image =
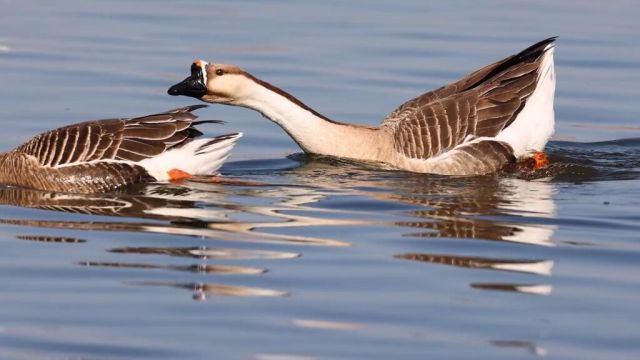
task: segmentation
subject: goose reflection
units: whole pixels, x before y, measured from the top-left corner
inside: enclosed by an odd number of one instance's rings
[[[490,290],[512,292],[525,294],[542,295],[550,295],[553,290],[552,286],[547,284],[514,284],[492,283],[472,283],[471,286],[473,288],[486,290]]]
[[[252,237],[268,242],[294,243],[306,245],[349,246],[348,242],[335,239],[319,239],[302,236],[275,235],[257,230],[317,226],[343,226],[392,225],[417,230],[403,234],[410,237],[496,240],[550,246],[554,244],[551,239],[556,227],[546,221],[555,215],[553,196],[555,189],[553,183],[492,176],[459,178],[419,175],[404,173],[372,171],[350,163],[336,165],[337,160],[317,159],[311,157],[298,167],[279,172],[297,186],[278,185],[250,188],[224,187],[200,183],[190,183],[185,186],[152,185],[130,189],[122,193],[107,195],[79,195],[59,194],[12,188],[0,188],[0,203],[10,205],[87,214],[121,216],[143,219],[169,220],[169,226],[162,223],[68,222],[69,227],[86,229],[158,232],[242,241]],[[375,210],[329,209],[314,205],[324,200],[345,195],[358,196],[408,205],[413,209],[398,214],[414,220],[393,221],[379,220]],[[39,222],[28,224],[32,226],[57,227],[54,223]],[[236,221],[233,217],[242,217],[242,221]]]
[[[75,244],[88,242],[86,241],[88,240],[71,237],[54,236],[38,235],[18,235],[15,239],[21,240],[38,242],[57,243]]]
[[[501,348],[519,348],[527,350],[531,354],[538,357],[542,357],[546,356],[548,352],[545,348],[539,346],[535,343],[530,341],[512,340],[493,340],[489,342],[494,346]]]
[[[263,208],[229,200],[229,196],[212,188],[200,189],[196,183],[193,187],[173,185],[153,185],[129,189],[125,192],[102,195],[83,195],[51,193],[17,188],[0,188],[0,204],[71,213],[133,218],[135,222],[112,219],[97,221],[93,218],[61,221],[44,219],[0,219],[0,223],[31,227],[58,229],[138,232],[160,233],[181,236],[192,236],[207,240],[253,243],[257,245],[272,244],[327,246],[346,246],[350,244],[342,241],[301,236],[263,233],[255,229],[260,226],[273,227],[278,224],[296,226],[302,226],[296,223],[314,224],[313,219],[299,216],[278,215],[281,209],[300,209],[296,201],[280,204],[280,195],[286,191],[280,191],[277,197],[267,197],[270,201]],[[200,246],[196,247],[126,247],[110,249],[110,253],[128,256],[145,254],[196,259],[200,263],[190,264],[172,264],[167,261],[145,262],[84,260],[75,262],[79,266],[112,270],[129,269],[138,272],[151,270],[172,271],[203,274],[210,276],[235,275],[252,276],[264,274],[269,271],[268,267],[260,267],[223,264],[210,264],[211,261],[277,261],[294,259],[303,255],[298,251],[282,251],[258,249]],[[237,285],[223,285],[201,281],[188,283],[130,281],[126,284],[141,286],[160,286],[172,288],[188,288],[194,292],[194,299],[203,300],[212,295],[237,296],[285,296],[287,291]],[[36,235],[18,235],[21,240],[71,242],[71,238],[60,238]],[[252,221],[237,221],[236,217],[249,217]],[[330,224],[330,221],[322,220],[317,224]]]
[[[445,255],[408,253],[404,254],[395,255],[396,258],[436,264],[442,264],[465,268],[480,269],[487,269],[527,273],[541,275],[550,275],[554,264],[552,260],[513,260],[489,258],[449,255]]]
[[[127,285],[140,286],[168,287],[189,290],[193,292],[193,300],[202,301],[207,299],[209,295],[219,295],[237,297],[282,297],[290,295],[285,291],[255,287],[239,286],[235,286],[222,284],[206,283],[201,282],[187,283],[164,281],[139,281],[135,282],[127,282]]]
[[[473,239],[542,246],[554,246],[552,239],[555,227],[550,219],[556,215],[553,200],[555,184],[542,180],[530,181],[502,175],[462,178],[369,170],[366,164],[309,156],[304,156],[299,166],[259,173],[244,169],[232,175],[265,182],[264,186],[226,186],[196,181],[180,184],[155,184],[135,187],[107,195],[78,195],[50,193],[13,188],[0,188],[0,204],[83,214],[104,215],[137,219],[133,221],[82,219],[60,221],[32,219],[0,219],[0,223],[59,229],[140,232],[196,237],[207,240],[266,245],[343,247],[352,245],[350,239],[335,239],[306,236],[305,231],[311,227],[354,227],[368,232],[372,226],[388,226],[398,229],[403,237],[410,239],[445,239],[452,242]],[[490,269],[550,276],[554,263],[547,259],[472,257],[455,253],[441,254],[429,251],[429,241],[422,243],[424,250],[417,252],[397,251],[394,257],[398,259],[450,265],[471,269]],[[264,260],[292,259],[303,255],[300,251],[278,251],[258,249],[233,249],[209,246],[196,248],[158,247],[130,247],[110,250],[120,254],[149,254],[190,257],[201,260],[238,260],[254,257]],[[177,268],[172,264],[131,263],[127,261],[107,262],[88,259],[80,263],[84,266],[114,268],[159,269],[181,271],[202,268],[203,264]],[[526,292],[539,284],[513,283],[469,284],[475,289]],[[332,200],[348,197],[363,199],[365,205],[352,208],[328,205]],[[274,233],[280,228],[285,231],[298,228],[294,235]],[[275,181],[296,184],[266,185]],[[386,206],[366,207],[379,201]],[[219,268],[211,274],[224,274],[223,268]],[[395,241],[396,247],[402,249],[403,242]]]
[[[181,257],[186,257],[202,259],[215,259],[238,260],[269,259],[293,259],[302,255],[299,253],[276,251],[221,248],[210,248],[204,247],[185,248],[171,247],[133,247],[115,248],[108,251],[113,253],[136,254],[151,254],[156,255],[158,254]]]
[[[362,195],[376,199],[410,205],[415,208],[402,214],[414,219],[406,221],[394,221],[395,226],[419,230],[405,233],[404,236],[414,238],[446,239],[452,241],[473,239],[505,242],[517,245],[555,246],[552,237],[556,228],[551,219],[555,217],[556,210],[553,198],[556,191],[555,185],[547,179],[523,180],[507,174],[492,176],[458,178],[424,175],[377,172],[373,173],[366,171],[366,165],[328,158],[305,157],[297,159],[305,164],[288,172],[300,182],[333,189],[347,183]],[[553,260],[521,257],[502,258],[421,252],[396,254],[393,258],[472,269],[496,270],[544,276],[551,276],[554,265]],[[538,295],[550,295],[553,290],[552,286],[544,283],[527,284],[515,283],[469,283],[470,287],[476,289]]]
[[[24,219],[0,219],[0,223],[36,227],[83,230],[145,232],[180,235],[237,242],[273,243],[291,245],[349,246],[349,242],[303,236],[274,234],[258,231],[257,228],[285,228],[305,226],[316,226],[359,224],[363,222],[336,219],[334,220],[283,214],[287,210],[306,210],[301,205],[287,201],[288,190],[282,189],[274,194],[267,192],[262,194],[275,202],[260,206],[248,205],[229,201],[227,193],[214,191],[211,186],[200,190],[195,182],[189,186],[153,185],[129,188],[126,192],[107,194],[64,194],[17,188],[0,187],[0,204],[73,213],[125,217],[143,219],[165,220],[169,222],[68,221],[59,221]],[[232,217],[245,215],[262,217],[261,221],[235,221]],[[293,197],[299,190],[295,187],[291,191]],[[284,196],[285,200],[279,203],[279,196]]]
[[[140,263],[114,262],[83,261],[76,263],[81,266],[94,267],[130,268],[131,269],[154,269],[199,273],[208,274],[206,273],[229,274],[262,274],[268,271],[265,269],[239,266],[219,265],[196,264],[198,265],[163,265]]]
[[[365,164],[330,158],[313,156],[295,156],[296,160],[304,162],[302,166],[290,170],[286,173],[295,177],[297,183],[311,185],[327,189],[339,189],[348,186],[355,193],[376,199],[412,205],[415,209],[403,213],[416,220],[394,222],[395,225],[418,230],[404,235],[410,237],[495,240],[546,246],[553,246],[552,236],[557,226],[548,223],[556,214],[553,198],[557,188],[548,179],[526,180],[502,175],[473,177],[449,177],[392,172],[368,171]]]

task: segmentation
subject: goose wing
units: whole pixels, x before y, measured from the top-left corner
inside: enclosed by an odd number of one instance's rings
[[[195,122],[197,116],[191,112],[207,105],[198,105],[166,111],[162,113],[133,118],[97,120],[72,125],[60,128],[38,135],[19,147],[15,151],[35,158],[40,165],[47,167],[63,167],[79,165],[102,160],[114,160],[124,162],[135,162],[158,155],[174,146],[178,146],[202,134],[193,126],[200,122]]]
[[[384,119],[381,127],[393,135],[395,150],[409,158],[426,159],[436,156],[454,148],[472,137],[494,137],[513,122],[536,87],[544,52],[552,47],[555,38],[549,38],[531,46],[521,52],[478,70],[453,83],[419,96],[403,104]]]

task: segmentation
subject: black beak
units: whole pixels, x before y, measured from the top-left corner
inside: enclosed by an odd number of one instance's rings
[[[191,76],[188,77],[181,82],[172,86],[168,90],[168,94],[174,96],[182,95],[196,98],[200,99],[202,96],[206,95],[207,91],[203,78],[202,73],[202,68],[194,63],[191,67]]]

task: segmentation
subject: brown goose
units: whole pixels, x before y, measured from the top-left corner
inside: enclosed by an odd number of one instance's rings
[[[98,120],[71,125],[40,134],[12,151],[0,154],[0,184],[11,185],[50,191],[82,193],[90,193],[110,191],[122,186],[136,183],[171,180],[188,177],[192,174],[212,174],[220,167],[242,134],[236,133],[210,138],[197,138],[203,134],[194,127],[200,123],[221,122],[216,120],[198,121],[193,111],[207,105],[197,105],[172,110],[162,113],[134,118]]]
[[[305,152],[360,160],[381,162],[392,168],[411,171],[455,175],[470,175],[491,173],[517,160],[535,155],[538,160],[545,160],[541,152],[554,130],[554,116],[553,105],[555,86],[553,54],[555,37],[539,42],[521,52],[480,69],[455,82],[421,95],[403,104],[384,119],[379,127],[371,127],[347,124],[328,119],[286,92],[232,65],[212,64],[197,59],[191,66],[191,76],[167,90],[170,95],[186,95],[207,102],[247,107],[258,111],[281,126]]]

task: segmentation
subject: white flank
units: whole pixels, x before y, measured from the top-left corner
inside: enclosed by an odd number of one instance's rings
[[[206,175],[215,174],[230,154],[230,152],[237,141],[242,137],[242,133],[235,133],[212,138],[206,138],[194,140],[179,148],[172,149],[154,157],[140,161],[138,164],[144,167],[150,175],[161,181],[165,181],[170,180],[168,173],[171,170],[175,169],[183,171],[192,175]]]
[[[516,157],[520,158],[526,156],[535,151],[541,151],[552,135],[554,131],[554,111],[553,106],[554,102],[555,84],[556,83],[554,65],[554,43],[547,46],[541,66],[536,88],[513,123],[495,137],[497,140],[504,141],[512,146]]]

